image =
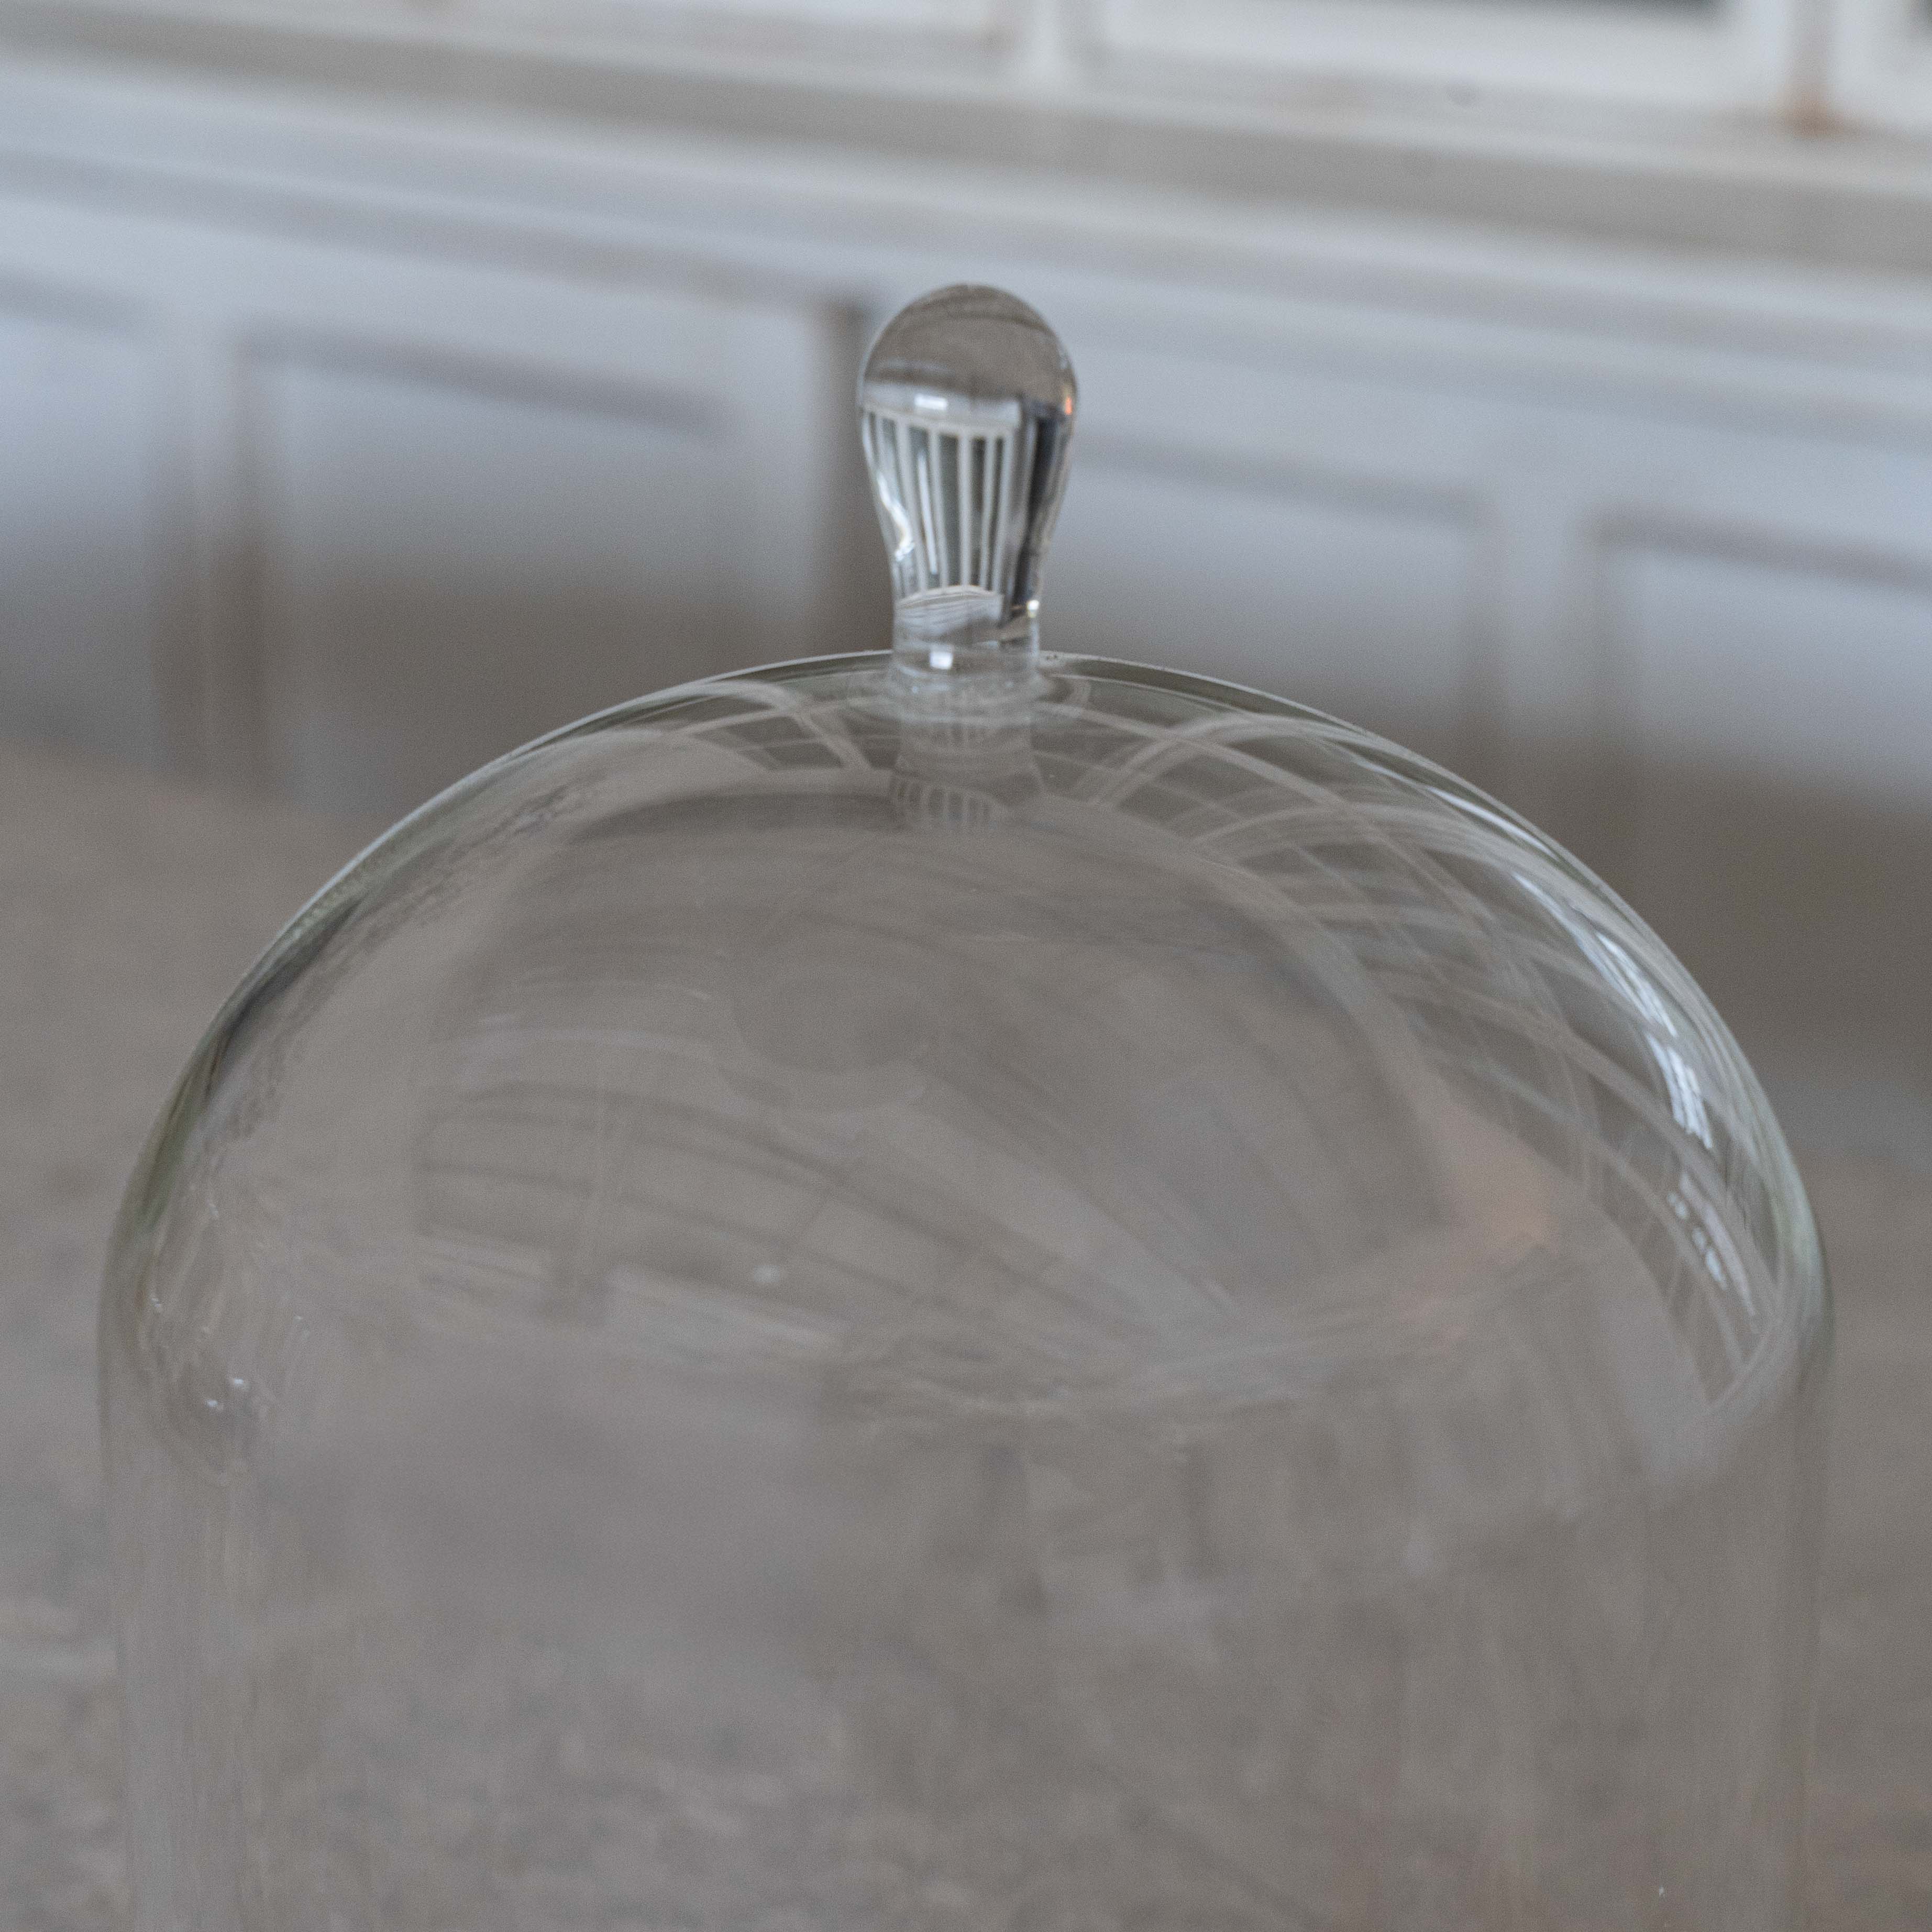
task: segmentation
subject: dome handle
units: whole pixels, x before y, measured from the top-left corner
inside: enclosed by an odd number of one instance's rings
[[[1036,651],[1040,574],[1066,482],[1078,392],[1072,369],[1060,340],[1034,309],[999,289],[960,284],[926,294],[902,309],[881,329],[867,357],[857,390],[860,432],[893,578],[896,661],[902,669],[928,677],[989,671],[1029,675]]]

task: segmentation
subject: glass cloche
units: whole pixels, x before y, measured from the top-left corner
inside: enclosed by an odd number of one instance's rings
[[[1294,704],[1170,671],[1038,650],[1040,572],[1066,476],[1076,386],[1060,344],[1030,309],[995,290],[955,287],[912,304],[872,349],[860,412],[898,598],[895,648],[690,684],[551,734],[462,782],[398,826],[303,911],[222,1010],[157,1128],[128,1195],[104,1299],[102,1351],[139,1932],[1249,1932],[1268,1928],[1774,1928],[1792,1924],[1810,1652],[1826,1293],[1812,1220],[1781,1136],[1736,1046],[1682,968],[1604,887],[1527,824],[1421,758]]]

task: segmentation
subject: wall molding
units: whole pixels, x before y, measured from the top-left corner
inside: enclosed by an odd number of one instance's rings
[[[144,86],[265,92],[290,113],[306,98],[349,109],[408,103],[413,116],[487,117],[499,139],[520,118],[526,132],[572,128],[606,144],[736,146],[813,161],[855,161],[874,178],[905,170],[915,190],[931,172],[1050,178],[1061,193],[1177,194],[1248,214],[1289,208],[1348,219],[1478,225],[1526,238],[1582,238],[1605,246],[1699,250],[1721,261],[1760,260],[1878,274],[1932,275],[1932,141],[1788,128],[1736,115],[1678,123],[1650,116],[1618,128],[1574,112],[1511,118],[1298,109],[1291,100],[1230,98],[1067,80],[1088,71],[1078,59],[988,72],[952,59],[908,69],[873,60],[799,64],[752,50],[722,54],[660,40],[578,46],[566,32],[478,38],[454,20],[398,8],[320,13],[279,6],[141,5],[131,0],[0,0],[0,44],[17,68],[32,63],[139,76]]]
[[[1932,424],[1932,206],[1912,210],[1928,272],[1864,272],[1495,230],[1174,192],[1147,196],[1084,179],[928,166],[906,172],[867,156],[786,150],[673,133],[638,140],[521,120],[483,125],[472,112],[396,114],[386,104],[302,92],[293,96],[86,65],[0,70],[0,184],[47,200],[350,241],[358,247],[498,264],[578,279],[687,279],[744,301],[832,301],[881,313],[919,282],[1001,266],[1076,302],[1111,289],[1147,320],[1228,356],[1276,354],[1284,329],[1329,337],[1340,354],[1388,353],[1647,398],[1674,386],[1684,406],[1791,422],[1808,413],[1835,429],[1883,437]]]

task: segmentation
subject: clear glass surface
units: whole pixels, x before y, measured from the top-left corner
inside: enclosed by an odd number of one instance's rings
[[[521,752],[409,820],[315,903],[238,994],[192,1065],[131,1192],[105,1307],[104,1358],[143,1927],[178,1928],[1415,1925],[1773,1927],[1789,1922],[1803,1736],[1822,1278],[1804,1203],[1773,1123],[1724,1030],[1652,938],[1556,850],[1438,770],[1342,727],[1227,689],[1106,664],[1049,662],[1020,726],[909,724],[877,658],[800,667],[674,693]]]
[[[310,906],[231,1000],[188,1070],[129,1190],[103,1305],[102,1356],[140,1932],[1259,1932],[1262,1928],[1776,1928],[1792,1924],[1810,1651],[1826,1288],[1812,1222],[1778,1129],[1723,1024],[1654,938],[1574,862],[1508,812],[1401,749],[1287,704],[1172,673],[1030,654],[1032,601],[962,634],[974,681],[936,671],[932,627],[914,610],[894,655],[802,664],[685,688],[590,721],[502,760],[406,820]]]

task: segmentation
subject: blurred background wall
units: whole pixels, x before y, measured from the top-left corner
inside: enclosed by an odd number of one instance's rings
[[[0,728],[356,813],[395,813],[486,758],[579,712],[708,669],[885,640],[886,586],[850,425],[852,381],[870,330],[904,298],[939,281],[995,280],[1036,303],[1070,341],[1084,389],[1075,478],[1048,583],[1048,645],[1160,659],[1265,686],[1395,733],[1458,766],[1572,842],[1655,922],[1718,995],[1803,1134],[1932,1158],[1932,1030],[1924,1016],[1932,878],[1932,13],[1925,0],[0,0]]]

